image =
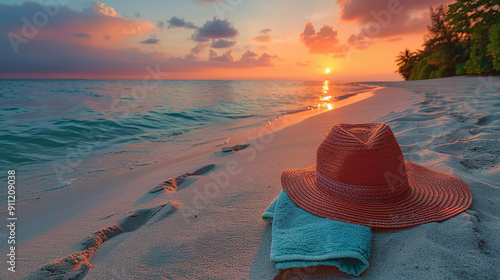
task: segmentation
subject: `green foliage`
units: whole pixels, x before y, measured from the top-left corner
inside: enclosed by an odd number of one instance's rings
[[[484,75],[493,74],[500,69],[500,0],[458,0],[448,6],[441,5],[435,9],[431,9],[431,26],[428,27],[429,33],[424,40],[423,45],[424,49],[417,54],[407,49],[400,53],[397,60],[398,72],[407,80],[438,78],[456,75],[473,74]],[[412,60],[406,55],[412,54]]]
[[[411,72],[407,79],[408,80],[417,80],[424,79],[439,78],[451,76],[455,75],[455,68],[454,64],[447,59],[446,52],[442,49],[440,49],[435,52],[422,58],[412,67]]]
[[[466,73],[464,67],[466,62],[464,61],[459,63],[458,63],[456,67],[456,75],[465,75]]]
[[[453,44],[457,42],[458,40],[455,35],[452,31],[453,28],[448,17],[448,8],[442,5],[435,9],[431,8],[430,10],[431,14],[431,26],[428,27],[429,33],[426,37],[424,43],[425,51],[429,53],[445,47],[449,48],[453,48]]]
[[[458,0],[454,3],[449,5],[449,12],[448,17],[454,31],[459,32],[466,39],[473,39],[472,34],[475,30],[482,29],[485,27],[491,26],[493,22],[496,22],[500,13],[497,5],[500,5],[500,1],[496,0]]]
[[[437,67],[431,63],[430,62],[430,57],[425,57],[414,64],[411,75],[409,76],[409,80],[414,80],[427,79],[431,78],[431,73],[437,69]]]
[[[490,31],[489,37],[490,43],[487,45],[488,53],[492,58],[492,65],[495,71],[500,71],[500,21],[495,24],[491,26]]]
[[[479,33],[475,31],[472,35],[474,39],[471,41],[470,52],[470,57],[465,64],[464,68],[467,74],[487,74],[492,71],[493,67],[491,62],[492,58],[487,51],[487,46],[489,42],[489,39],[485,31],[480,33]]]
[[[423,65],[422,69],[418,74],[416,79],[420,80],[423,79],[427,79],[431,78],[431,74],[436,70],[435,66],[434,66],[430,64],[425,64],[427,65]]]

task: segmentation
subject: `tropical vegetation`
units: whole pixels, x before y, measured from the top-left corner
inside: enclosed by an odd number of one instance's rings
[[[458,0],[448,6],[442,5],[434,9],[431,6],[431,24],[428,28],[428,33],[424,38],[423,49],[414,51],[406,49],[395,58],[398,68],[396,72],[402,75],[405,80],[416,80],[461,75],[500,75],[500,0]]]

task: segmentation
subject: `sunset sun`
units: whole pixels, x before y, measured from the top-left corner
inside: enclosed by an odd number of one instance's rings
[[[326,74],[329,74],[331,70],[329,69],[331,68],[326,68],[325,71]]]

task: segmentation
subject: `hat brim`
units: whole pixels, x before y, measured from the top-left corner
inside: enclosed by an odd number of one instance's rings
[[[436,222],[445,220],[460,213],[469,208],[472,202],[472,194],[467,184],[460,178],[432,170],[412,162],[405,161],[406,171],[411,191],[405,196],[400,198],[396,201],[391,201],[375,204],[343,200],[333,193],[316,184],[316,173],[315,166],[304,169],[287,169],[282,172],[281,179],[283,188],[291,199],[301,208],[315,215],[336,220],[378,228],[404,228],[431,222]]]

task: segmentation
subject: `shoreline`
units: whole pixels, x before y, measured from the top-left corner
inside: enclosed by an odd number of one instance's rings
[[[203,145],[192,151],[187,150],[182,153],[171,158],[158,160],[154,162],[135,166],[123,166],[115,171],[113,176],[121,176],[134,177],[136,172],[140,174],[154,171],[168,167],[175,166],[181,163],[188,162],[220,152],[223,147],[232,146],[251,141],[258,137],[292,126],[305,120],[328,112],[330,110],[320,109],[311,109],[281,116],[272,121],[268,121],[268,123],[245,131],[238,131],[241,133],[231,137],[224,137],[229,139],[223,143],[214,146],[215,140]],[[34,197],[18,200],[18,203],[26,203],[37,202],[47,196],[66,196],[71,194],[71,191],[64,195],[56,194],[64,189],[78,189],[92,184],[97,180],[108,181],[101,176],[94,176],[80,179],[89,174],[82,174],[81,177],[66,180],[55,186],[47,190],[36,191],[43,194]],[[374,88],[365,90],[355,95],[339,101],[335,103],[335,109],[340,108],[373,96],[374,92],[384,88],[384,87],[365,84]],[[68,181],[72,182],[62,186],[59,186]],[[221,127],[221,125],[214,127],[216,128]],[[358,84],[365,85],[363,82]]]
[[[252,112],[240,113],[243,115],[247,114],[252,116],[233,119],[205,121],[205,125],[213,125],[209,127],[203,127],[192,130],[192,126],[187,126],[184,133],[166,138],[148,138],[135,142],[126,142],[122,145],[107,145],[105,141],[100,138],[107,133],[95,128],[89,127],[84,130],[82,137],[61,148],[50,153],[53,158],[46,161],[29,165],[18,166],[19,172],[24,173],[23,181],[26,185],[30,185],[29,192],[21,192],[22,200],[27,202],[37,200],[50,193],[59,189],[75,186],[76,182],[84,183],[95,177],[110,176],[126,173],[128,169],[136,169],[167,160],[177,160],[178,157],[185,158],[187,154],[195,154],[214,149],[214,146],[224,145],[230,142],[235,144],[248,140],[251,134],[257,135],[263,126],[267,125],[283,127],[324,111],[328,101],[319,101],[320,97],[327,95],[336,95],[351,100],[353,91],[358,95],[362,95],[364,90],[375,86],[352,83],[339,83],[340,90],[331,89],[330,93],[320,94],[321,84],[311,86],[299,84],[299,90],[308,89],[307,93],[283,103],[289,105],[265,106],[263,108],[277,108],[276,112],[256,112],[253,116]],[[162,130],[162,123],[158,123],[156,130],[150,131],[155,135]],[[293,100],[300,100],[295,105],[291,105]],[[306,110],[306,106],[312,106],[312,109]],[[285,97],[282,92],[289,92],[283,90],[279,93]],[[316,104],[320,107],[315,108]]]
[[[41,199],[19,202],[19,207],[23,209],[24,215],[20,214],[20,219],[27,220],[37,228],[37,234],[21,232],[19,240],[21,244],[35,242],[38,238],[44,240],[48,235],[49,240],[57,239],[58,232],[57,228],[80,228],[82,224],[87,224],[88,231],[72,232],[72,242],[76,244],[100,228],[105,227],[106,223],[99,221],[93,225],[86,219],[77,222],[74,226],[70,225],[82,217],[81,213],[97,213],[91,209],[97,206],[102,206],[108,201],[115,200],[113,192],[123,197],[125,193],[119,193],[121,189],[133,188],[133,183],[125,183],[139,181],[137,178],[151,177],[145,185],[153,186],[166,179],[195,169],[215,159],[213,155],[225,157],[220,151],[223,147],[214,147],[209,150],[202,152],[185,153],[177,157],[165,161],[137,167],[132,170],[122,170],[121,174],[108,178],[95,178],[84,180],[79,180],[68,186],[47,194]],[[261,146],[257,144],[256,139],[264,137],[294,126],[313,118],[324,115],[350,104],[353,99],[357,102],[359,95],[363,95],[368,99],[374,96],[374,92],[383,89],[377,86],[376,88],[338,102],[342,105],[331,111],[326,111],[318,113],[306,111],[301,115],[292,114],[277,121],[257,129],[255,134],[247,133],[232,139],[225,146],[230,146],[245,142],[254,143],[247,151],[243,150],[241,154],[247,153],[248,157],[253,157],[248,151],[260,152]],[[46,263],[74,253],[74,246],[61,246],[60,250],[51,254],[53,258],[44,262]],[[125,211],[122,206],[114,208],[106,217],[115,218]],[[137,209],[138,204],[134,201],[132,209]],[[42,223],[37,223],[38,220],[46,220]],[[168,169],[167,175],[161,175]],[[94,217],[98,220],[103,218]],[[48,210],[46,205],[50,205]],[[183,209],[188,209],[188,205]]]
[[[314,164],[316,148],[334,122],[364,122],[383,121],[390,124],[406,157],[435,170],[451,174],[463,172],[474,180],[462,178],[470,185],[475,197],[471,210],[442,223],[433,223],[398,232],[376,234],[369,270],[361,276],[368,279],[381,278],[395,279],[399,276],[414,279],[422,275],[430,277],[455,275],[460,266],[481,276],[500,271],[492,265],[494,258],[499,255],[498,238],[492,235],[498,228],[495,224],[500,218],[495,202],[500,202],[499,189],[484,186],[472,180],[495,182],[500,176],[497,158],[492,159],[490,167],[480,165],[483,158],[457,158],[455,150],[471,157],[476,154],[454,137],[465,137],[464,122],[471,126],[479,122],[473,129],[485,127],[491,132],[475,134],[481,137],[496,137],[499,133],[488,127],[499,123],[499,109],[490,109],[482,122],[473,114],[463,122],[456,118],[452,104],[456,98],[449,93],[432,94],[432,88],[456,84],[457,90],[463,91],[473,81],[469,79],[442,79],[436,82],[394,83],[376,91],[371,97],[352,104],[316,115],[289,126],[249,140],[250,146],[246,149],[226,154],[207,152],[138,168],[125,174],[80,186],[81,182],[75,182],[75,186],[61,189],[41,200],[19,204],[21,225],[19,232],[19,261],[25,267],[15,275],[21,277],[30,275],[44,264],[75,253],[83,240],[96,231],[118,223],[136,210],[151,209],[169,202],[173,206],[167,211],[161,210],[138,228],[109,239],[96,252],[90,261],[95,267],[88,271],[87,279],[110,278],[114,274],[155,279],[167,278],[206,279],[271,279],[278,273],[269,261],[270,239],[270,227],[260,220],[260,216],[281,189],[280,174],[284,168],[304,168]],[[168,179],[211,163],[215,164],[215,169],[206,175],[190,177],[173,193],[147,194],[151,188]],[[450,262],[440,261],[429,262],[428,256],[411,247],[411,238],[434,255],[441,256],[449,247],[457,254]],[[467,267],[466,249],[485,264],[476,268]],[[464,244],[448,244],[449,236],[464,239]],[[413,258],[417,266],[433,268],[427,270],[417,269],[405,260]],[[478,247],[477,229],[486,247]],[[490,144],[477,142],[494,150],[495,141],[489,140]],[[448,104],[444,112],[438,110],[442,104]],[[475,107],[478,111],[487,109],[480,104]],[[420,235],[433,236],[432,242]],[[482,140],[476,136],[471,142]],[[8,275],[1,271],[1,278]],[[341,279],[350,277],[340,274]],[[477,222],[481,218],[484,224]]]

